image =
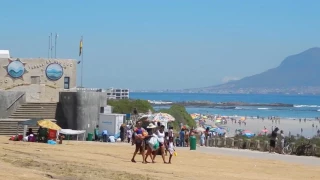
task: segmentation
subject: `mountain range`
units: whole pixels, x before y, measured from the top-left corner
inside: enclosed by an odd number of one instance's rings
[[[232,81],[222,84],[203,88],[189,89],[183,91],[194,92],[226,93],[278,93],[301,94],[320,94],[320,47],[315,47],[302,52],[298,54],[289,56],[283,60],[279,66],[268,70],[259,74],[254,75],[250,76],[237,80]]]

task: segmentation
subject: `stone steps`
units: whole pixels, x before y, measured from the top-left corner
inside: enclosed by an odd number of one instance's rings
[[[9,119],[1,120],[0,118],[0,135],[11,136],[16,135],[17,132],[18,122],[23,121],[29,120],[27,119]],[[38,132],[39,126],[35,125],[30,125],[32,126],[28,126],[28,128],[32,128],[34,133]],[[20,125],[19,129],[18,134],[23,134],[23,125]],[[56,120],[51,120],[54,122],[56,122]]]
[[[8,118],[15,119],[31,119],[36,118],[51,119],[55,119],[57,104],[58,103],[48,103],[45,102],[41,103],[29,103],[23,104]]]

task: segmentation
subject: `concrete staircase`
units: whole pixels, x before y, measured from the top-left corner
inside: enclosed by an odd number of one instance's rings
[[[0,135],[6,135],[11,136],[16,135],[18,124],[19,121],[25,121],[26,119],[17,120],[11,119],[0,119]],[[32,128],[33,130],[33,132],[37,132],[38,128],[37,126],[28,126],[28,128]],[[18,134],[23,134],[23,126],[20,126],[19,129]]]
[[[25,103],[27,104],[23,104],[8,118],[13,119],[29,119],[36,118],[51,119],[55,119],[56,111],[57,107],[57,103]]]
[[[23,129],[24,129],[23,125],[20,125],[19,130],[18,129],[18,122],[30,120],[28,119],[0,119],[0,135],[11,136],[16,135],[18,130],[18,134],[23,134]],[[38,132],[39,126],[35,125],[30,125],[32,126],[28,126],[28,128],[32,128],[33,132],[36,133]],[[51,121],[55,122],[57,121],[53,119]]]

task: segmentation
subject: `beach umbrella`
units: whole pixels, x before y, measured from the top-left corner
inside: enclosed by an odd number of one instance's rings
[[[59,126],[55,123],[50,120],[46,119],[42,119],[44,120],[39,120],[37,123],[38,125],[44,128],[55,130],[61,130],[61,127]]]
[[[198,127],[193,131],[198,132],[204,132],[206,130],[202,127]]]
[[[253,137],[255,135],[252,133],[246,133],[243,135],[249,138]]]
[[[154,114],[150,120],[154,122],[171,122],[175,121],[175,118],[171,115],[167,113],[160,113],[162,112]]]
[[[139,121],[143,121],[158,122],[170,122],[175,121],[175,118],[169,114],[167,113],[163,113],[159,112],[161,113],[150,114],[146,114],[140,117],[139,120]]]

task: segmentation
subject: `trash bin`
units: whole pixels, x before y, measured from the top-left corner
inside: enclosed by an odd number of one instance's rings
[[[93,139],[93,133],[88,133],[87,141],[92,141]]]
[[[190,150],[196,150],[196,137],[194,136],[190,136],[190,141],[189,139],[190,145]]]

